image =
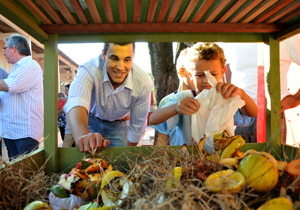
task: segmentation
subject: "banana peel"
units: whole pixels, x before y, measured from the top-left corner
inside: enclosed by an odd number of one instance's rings
[[[239,135],[231,137],[228,141],[230,141],[230,142],[225,148],[222,152],[220,156],[220,157],[221,162],[224,158],[231,158],[237,156],[237,155],[241,148],[245,143],[245,141],[242,137],[241,135]]]
[[[203,135],[205,136],[201,139],[200,140],[198,144],[198,148],[201,155],[204,156],[203,151],[203,146],[205,142],[206,138],[206,134]]]
[[[171,176],[169,176],[169,178],[166,184],[166,190],[168,190],[168,191],[175,187],[176,182],[179,182],[182,174],[182,168],[180,167],[175,167]]]

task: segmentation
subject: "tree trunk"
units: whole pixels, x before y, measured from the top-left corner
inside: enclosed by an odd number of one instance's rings
[[[150,51],[151,69],[153,77],[154,85],[154,104],[157,106],[162,98],[176,90],[178,86],[178,79],[176,70],[175,66],[173,62],[173,55],[172,42],[168,43],[148,43],[149,51]]]

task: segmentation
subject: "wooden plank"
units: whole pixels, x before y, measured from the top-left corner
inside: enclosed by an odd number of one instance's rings
[[[246,32],[269,33],[278,32],[285,29],[287,27],[282,24],[248,24],[238,23],[234,24],[210,23],[167,23],[148,23],[138,24],[132,23],[134,24],[103,24],[83,25],[79,24],[75,25],[44,25],[40,26],[43,30],[49,34],[62,33],[126,33],[149,32]]]
[[[267,106],[269,113],[266,118],[266,123],[269,127],[267,125],[267,136],[266,140],[267,146],[267,151],[271,153],[276,159],[281,158],[281,108],[280,85],[280,76],[279,45],[279,41],[274,38],[272,34],[266,34],[265,37],[266,43],[264,44],[269,45],[270,64],[269,69],[265,69],[268,73],[266,76],[266,81],[268,89],[267,88],[269,99],[269,106]]]
[[[287,15],[292,12],[295,8],[299,8],[300,6],[300,2],[296,3],[298,4],[293,5],[291,4],[285,7],[284,10],[286,11],[279,11],[269,18],[264,21],[266,23],[272,23],[278,20],[286,15]]]
[[[254,21],[254,23],[259,23],[263,22],[263,21],[271,16],[283,8],[289,4],[293,2],[293,0],[284,0],[284,1],[274,8],[265,14],[261,17]]]
[[[214,0],[206,0],[204,4],[202,5],[204,6],[201,6],[199,11],[192,21],[192,23],[198,23],[200,20],[204,15],[210,7],[214,2]]]
[[[52,24],[52,23],[38,7],[30,0],[20,0],[29,10],[37,16],[37,18],[39,18],[43,24],[50,24],[48,25]]]
[[[44,118],[44,136],[48,136],[44,143],[44,161],[51,155],[48,163],[46,169],[47,172],[58,172],[58,155],[57,132],[57,103],[58,101],[57,97],[58,89],[58,58],[58,35],[56,34],[54,35],[49,35],[49,40],[45,41],[44,48],[44,78],[46,78],[44,81],[44,111],[45,109]]]
[[[175,0],[173,4],[167,20],[167,23],[173,23],[176,16],[181,5],[182,1],[183,0]]]
[[[60,17],[59,16],[48,2],[47,0],[37,0],[37,2],[50,16],[56,23],[57,24],[64,24]]]
[[[234,5],[216,22],[218,23],[222,23],[226,21],[234,12],[244,4],[247,0],[240,0],[236,1]]]
[[[142,0],[135,0],[134,3],[134,23],[140,23],[141,11],[142,4]]]
[[[198,2],[198,0],[191,0],[188,5],[179,22],[182,23],[186,23],[191,14],[196,6]]]
[[[102,0],[103,7],[106,15],[107,21],[107,23],[114,23],[114,21],[112,9],[110,0]]]
[[[161,4],[160,9],[156,22],[159,23],[163,23],[165,17],[169,8],[170,4],[173,1],[171,0],[163,0]]]
[[[97,7],[94,1],[95,0],[85,0],[87,6],[92,17],[95,24],[99,24],[102,23],[99,13],[97,9]]]
[[[68,9],[65,5],[63,1],[61,0],[52,0],[52,1],[58,9],[68,22],[70,24],[76,24],[76,22],[74,18]]]
[[[243,145],[241,149],[242,152],[245,152],[250,149],[253,149],[257,151],[266,151],[267,149],[267,145],[264,143],[247,143]]]
[[[119,11],[120,23],[127,23],[127,19],[126,0],[118,0]]]
[[[181,32],[171,33],[167,32],[155,33],[155,37],[151,31],[147,33],[111,33],[103,34],[105,33],[87,34],[59,34],[59,43],[84,43],[107,42],[118,42],[120,39],[124,42],[200,42],[198,41],[207,42],[246,42],[255,43],[264,41],[264,34],[260,33],[230,33],[216,32],[218,33],[208,32],[205,33],[201,32],[197,32],[191,33]]]
[[[38,22],[24,12],[15,2],[11,1],[4,0],[0,0],[0,14],[2,15],[13,23],[21,29],[33,37],[41,43],[43,43],[43,41],[48,39],[48,34],[47,34],[39,27]]]
[[[213,21],[216,17],[228,4],[228,2],[229,4],[231,0],[223,0],[214,10],[204,22],[207,23],[209,23]]]
[[[295,8],[294,11],[293,11],[289,14],[284,17],[277,22],[279,23],[285,23],[290,20],[299,15],[300,15],[300,8]]]
[[[296,24],[290,27],[285,30],[278,32],[280,33],[275,34],[275,38],[279,40],[280,41],[282,41],[295,35],[299,33],[300,33],[300,23],[299,23],[297,24]]]
[[[147,16],[146,23],[152,23],[153,21],[153,20],[155,13],[158,1],[159,0],[150,0],[149,3]]]
[[[291,161],[295,159],[299,159],[300,158],[299,153],[299,149],[298,147],[294,147],[290,145],[284,144],[282,144],[282,151],[284,152],[283,157],[284,158],[283,161]],[[287,160],[286,158],[287,156]]]
[[[89,24],[89,22],[80,4],[78,0],[71,0],[73,1],[69,1],[73,8],[80,20],[82,24]]]
[[[279,0],[271,0],[269,1],[263,5],[259,6],[261,7],[256,8],[250,12],[253,13],[247,17],[247,18],[240,22],[245,23],[247,23],[254,19],[255,18],[259,15],[264,11],[276,3]]]
[[[251,5],[246,6],[241,10],[239,12],[233,19],[228,22],[232,23],[236,23],[244,16],[255,7],[260,3],[263,1],[261,0],[254,0],[254,1],[249,4]]]
[[[7,163],[10,165],[18,165],[16,164],[23,163],[24,165],[24,160],[26,165],[29,164],[32,166],[32,170],[38,171],[36,170],[38,170],[43,166],[45,162],[44,157],[44,148],[40,148],[24,156],[20,156],[20,158],[17,158]]]

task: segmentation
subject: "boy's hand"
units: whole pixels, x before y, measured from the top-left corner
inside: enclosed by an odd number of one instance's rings
[[[176,112],[181,115],[183,114],[187,115],[191,115],[195,113],[199,110],[200,106],[200,103],[194,98],[188,97],[186,98],[185,98],[176,104]]]
[[[227,99],[231,97],[236,97],[234,96],[238,95],[242,97],[243,90],[230,83],[225,83],[219,82],[216,87],[217,93],[220,93],[221,91],[221,95],[222,95],[224,99]]]

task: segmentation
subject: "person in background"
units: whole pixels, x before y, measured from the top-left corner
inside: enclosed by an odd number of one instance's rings
[[[257,105],[258,81],[258,48],[259,43],[217,43],[224,51],[227,61],[226,65],[227,69],[225,75],[224,82],[229,83],[233,83],[244,90],[254,101]],[[254,117],[251,125],[247,126],[235,126],[235,135],[240,135],[244,138],[247,143],[257,143],[257,117]]]
[[[184,64],[188,49],[185,49],[181,51],[179,56],[177,60],[176,67],[179,80],[179,86],[177,90],[170,94],[164,97],[160,102],[158,108],[162,107],[163,106],[177,93],[184,90],[190,90],[190,89],[194,90],[195,88],[194,82],[190,71],[185,68]],[[159,146],[166,145],[181,145],[180,139],[176,136],[176,131],[177,127],[176,125],[173,129],[165,133],[158,132],[157,140],[157,144],[155,144]]]
[[[65,93],[59,92],[58,95],[58,129],[59,127],[61,137],[64,142],[65,131],[66,121],[66,119],[65,114],[63,110],[63,107],[66,102],[66,100],[67,100],[65,95],[63,94]]]
[[[150,107],[150,101],[152,82],[147,73],[133,63],[135,48],[135,43],[105,43],[104,48],[101,55],[85,63],[79,67],[78,72],[71,86],[68,101],[65,108],[67,115],[69,126],[78,148],[82,152],[109,146],[136,146],[143,137],[147,123],[147,117]]]
[[[2,119],[4,135],[4,140],[8,150],[8,155],[10,159],[14,158],[18,155],[31,152],[33,150],[38,148],[39,142],[42,139],[44,127],[44,115],[43,92],[43,73],[41,68],[37,62],[31,58],[31,54],[29,44],[27,40],[24,36],[18,34],[14,34],[4,39],[5,46],[3,47],[4,53],[3,53],[7,60],[7,62],[13,64],[12,70],[6,79],[0,81],[0,96],[2,107]]]
[[[65,115],[66,119],[65,132],[65,136],[62,147],[75,147],[76,145],[72,134],[69,128],[67,117],[67,115]],[[66,84],[68,85],[65,85],[65,90],[66,98],[69,94],[70,84]]]
[[[282,143],[286,143],[286,132],[287,134],[286,127],[285,110],[291,109],[296,107],[300,105],[300,87],[298,90],[295,94],[291,94],[289,91],[288,86],[287,75],[289,70],[292,63],[293,62],[298,65],[300,66],[300,34],[298,34],[294,36],[281,42],[280,43],[280,70],[281,92],[281,135]]]
[[[4,130],[3,132],[2,128],[2,119],[1,115],[2,111],[2,105],[0,102],[0,140],[1,138],[0,145],[0,155],[2,158],[2,144],[3,146],[2,140]],[[8,77],[8,73],[2,68],[0,68],[0,79],[3,80],[1,79],[6,79]]]
[[[193,46],[188,53],[189,61],[185,65],[192,69],[192,75],[194,83],[196,87],[196,95],[197,95],[206,89],[210,89],[213,87],[209,84],[204,72],[204,71],[209,70],[211,74],[215,77],[218,83],[216,87],[217,92],[221,93],[225,99],[238,95],[245,101],[245,105],[235,113],[234,119],[235,125],[246,126],[252,123],[252,117],[256,116],[258,111],[257,106],[251,97],[248,96],[243,89],[241,89],[230,83],[223,83],[221,81],[226,71],[225,63],[226,61],[223,50],[216,43],[206,43],[200,44],[198,43]],[[150,117],[150,123],[156,127],[154,128],[160,132],[167,132],[177,126],[178,126],[176,134],[181,141],[181,144],[192,144],[193,142],[191,134],[191,115],[197,112],[201,106],[190,90],[182,91],[174,95],[166,105],[154,111]]]

